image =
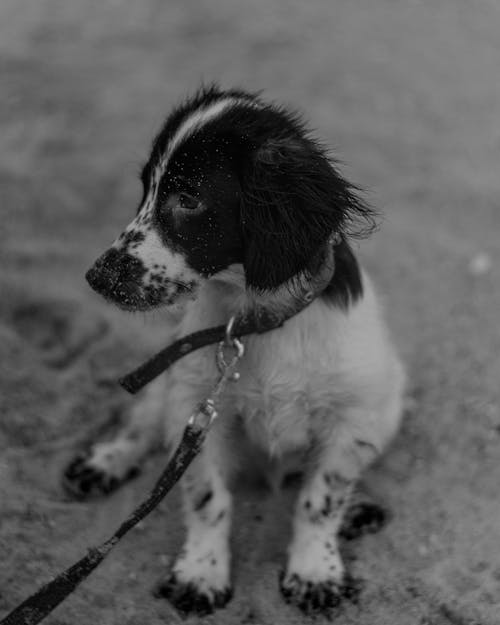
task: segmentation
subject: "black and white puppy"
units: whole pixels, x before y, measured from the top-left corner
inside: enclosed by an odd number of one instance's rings
[[[331,262],[333,245],[333,275],[326,289],[309,307],[286,322],[283,328],[245,339],[246,354],[239,368],[242,378],[225,393],[219,417],[201,452],[182,480],[187,537],[162,591],[180,607],[207,610],[224,605],[231,595],[229,540],[232,500],[228,486],[229,476],[238,463],[242,435],[274,459],[300,457],[306,474],[297,502],[288,559],[280,585],[285,598],[304,608],[329,608],[345,593],[346,572],[339,552],[337,535],[352,491],[363,470],[379,455],[396,431],[400,420],[405,374],[391,342],[369,277],[359,266],[349,245],[349,236],[373,227],[373,216],[297,116],[244,91],[205,88],[172,112],[156,139],[142,174],[144,193],[135,218],[86,275],[94,290],[124,309],[133,311],[165,306],[180,308],[177,335],[224,323],[235,313],[258,304],[278,309]],[[114,441],[95,444],[86,458],[68,468],[65,480],[83,493],[97,487],[108,491],[128,477],[158,438],[158,425],[163,426],[167,445],[177,442],[192,410],[207,395],[217,375],[213,346],[184,357],[167,376],[153,383],[133,407],[130,422]]]

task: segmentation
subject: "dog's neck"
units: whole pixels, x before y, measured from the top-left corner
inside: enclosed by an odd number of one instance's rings
[[[228,318],[235,314],[247,311],[251,313],[263,309],[270,313],[287,318],[292,316],[304,308],[327,288],[335,272],[334,249],[336,242],[330,241],[318,255],[314,272],[309,271],[295,276],[290,280],[274,290],[258,291],[246,287],[244,270],[242,265],[233,265],[213,278],[210,282],[217,287],[220,294],[220,303]]]

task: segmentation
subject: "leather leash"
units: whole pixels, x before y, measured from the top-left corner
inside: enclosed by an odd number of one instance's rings
[[[97,547],[88,549],[87,555],[59,574],[20,604],[0,621],[0,625],[36,625],[42,621],[84,581],[126,534],[155,508],[179,480],[198,453],[217,414],[214,402],[222,392],[227,382],[238,380],[238,373],[234,370],[244,351],[240,337],[254,333],[264,333],[280,327],[290,318],[307,307],[326,287],[334,273],[333,252],[335,241],[331,240],[327,250],[327,258],[322,269],[307,289],[298,295],[289,293],[283,313],[274,313],[261,306],[232,318],[227,326],[222,325],[193,333],[176,341],[129,374],[120,379],[121,386],[133,395],[183,356],[210,344],[219,343],[217,363],[220,371],[220,376],[211,394],[190,417],[183,433],[182,440],[147,498],[131,513],[110,538]],[[234,357],[228,363],[225,359],[224,349],[235,349]]]
[[[85,556],[57,576],[24,601],[0,621],[0,625],[35,625],[41,622],[100,564],[120,539],[150,513],[161,501],[180,478],[200,450],[212,423],[217,416],[215,401],[223,390],[226,383],[237,379],[235,368],[237,363],[243,355],[244,349],[239,339],[232,339],[228,347],[224,342],[219,345],[220,360],[223,364],[220,376],[209,398],[200,404],[188,421],[180,443],[149,495],[126,519],[110,538],[97,547],[90,548]],[[224,350],[231,346],[236,350],[228,364],[225,360]]]
[[[227,336],[227,329],[225,325],[218,326],[195,332],[179,339],[159,352],[139,367],[119,380],[120,385],[131,394],[135,394],[146,385],[165,371],[180,358],[194,351],[206,346],[224,341]],[[231,331],[232,336],[241,337],[256,333],[261,334],[280,327],[284,324],[286,316],[271,313],[262,309],[248,314],[235,317]]]

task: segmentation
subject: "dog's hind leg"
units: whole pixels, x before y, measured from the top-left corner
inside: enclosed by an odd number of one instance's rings
[[[391,516],[390,511],[367,492],[357,487],[350,499],[349,506],[344,515],[342,525],[339,531],[340,537],[346,540],[355,540],[367,534],[375,533],[381,530],[390,520]]]
[[[112,440],[95,442],[89,449],[73,458],[64,470],[62,482],[65,489],[70,495],[80,499],[96,495],[109,494],[126,481],[138,474],[142,460],[152,448],[162,442],[162,428],[165,410],[165,397],[167,381],[165,376],[161,376],[146,388],[141,395],[132,405],[125,423]]]

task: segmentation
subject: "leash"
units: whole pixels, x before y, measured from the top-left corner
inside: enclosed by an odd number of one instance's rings
[[[227,326],[222,325],[193,333],[176,341],[129,374],[118,380],[122,387],[133,395],[183,356],[210,344],[218,343],[216,362],[220,375],[208,398],[200,404],[188,420],[179,445],[147,498],[128,516],[111,537],[97,547],[90,548],[86,555],[54,578],[25,600],[0,621],[0,625],[36,625],[42,621],[84,581],[126,534],[155,508],[179,480],[199,452],[213,422],[218,415],[215,404],[228,382],[239,380],[239,375],[235,367],[244,354],[244,345],[240,342],[240,337],[255,333],[261,334],[281,327],[287,320],[307,307],[326,287],[334,273],[333,248],[337,241],[331,240],[327,250],[327,258],[321,271],[299,295],[288,293],[288,300],[280,313],[272,312],[273,307],[267,308],[260,306],[231,318]],[[234,355],[226,361],[226,352],[230,348]],[[282,293],[275,296],[287,299]]]
[[[135,394],[182,357],[205,346],[227,340],[228,335],[240,337],[255,333],[261,334],[280,327],[284,324],[287,317],[276,313],[272,313],[263,308],[231,318],[228,326],[222,325],[192,333],[176,341],[158,353],[139,367],[119,380],[120,385],[131,394]]]
[[[227,338],[219,343],[217,354],[217,364],[220,371],[219,377],[208,398],[201,403],[189,419],[178,447],[146,500],[137,507],[119,527],[111,537],[97,547],[90,548],[85,556],[57,576],[24,601],[0,621],[0,625],[35,625],[44,619],[100,564],[119,540],[151,512],[161,501],[177,482],[198,453],[217,414],[215,403],[228,382],[237,380],[239,376],[235,368],[244,353],[244,346],[238,339],[232,337],[231,331],[234,321],[232,317],[226,329]],[[225,353],[230,347],[235,354],[227,362]]]

